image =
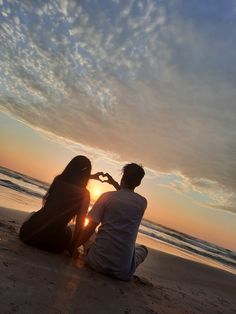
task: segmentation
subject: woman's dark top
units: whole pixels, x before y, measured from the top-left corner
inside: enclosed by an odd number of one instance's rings
[[[71,240],[72,234],[71,230],[67,225],[76,214],[81,214],[81,219],[87,212],[82,212],[84,209],[83,203],[86,197],[88,197],[89,192],[84,188],[80,188],[74,185],[56,178],[51,187],[44,206],[37,212],[32,215],[29,220],[25,221],[20,230],[20,235],[21,240],[30,245],[38,248],[53,252],[58,253],[68,248]]]

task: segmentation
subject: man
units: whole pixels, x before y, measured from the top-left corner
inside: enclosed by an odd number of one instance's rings
[[[108,173],[103,176],[108,177],[106,181],[115,187],[118,191],[107,192],[101,195],[94,205],[88,215],[89,223],[82,232],[78,240],[77,245],[79,246],[88,240],[91,235],[95,232],[96,227],[100,224],[96,237],[87,254],[86,260],[91,267],[97,271],[122,280],[130,280],[138,265],[146,258],[148,251],[145,246],[140,246],[135,248],[135,243],[140,223],[147,205],[146,199],[140,195],[134,192],[135,188],[140,185],[141,181],[145,174],[143,168],[135,163],[124,165],[122,178],[119,185]]]

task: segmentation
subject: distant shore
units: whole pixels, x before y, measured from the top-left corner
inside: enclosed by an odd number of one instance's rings
[[[2,274],[0,283],[1,313],[84,313],[88,314],[125,313],[143,314],[160,313],[236,313],[236,276],[221,270],[217,269],[156,250],[150,249],[147,260],[142,264],[130,282],[123,282],[106,277],[91,270],[80,260],[73,260],[65,254],[55,255],[29,247],[19,241],[17,233],[22,222],[28,213],[12,209],[0,208],[0,270]]]

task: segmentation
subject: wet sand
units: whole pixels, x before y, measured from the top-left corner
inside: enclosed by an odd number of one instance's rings
[[[0,269],[1,273],[0,290],[0,313],[81,313],[91,314],[96,313],[101,314],[132,313],[136,314],[151,313],[236,313],[236,276],[227,272],[189,260],[159,251],[150,249],[147,259],[138,269],[133,279],[129,282],[124,282],[106,277],[91,270],[80,260],[74,260],[65,254],[59,255],[52,254],[32,248],[22,243],[18,238],[18,230],[27,213],[10,209],[0,208]]]

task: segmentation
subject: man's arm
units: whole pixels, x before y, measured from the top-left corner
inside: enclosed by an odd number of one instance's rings
[[[104,177],[107,177],[107,180],[102,181],[105,182],[109,184],[113,185],[113,186],[116,190],[120,190],[120,186],[118,182],[114,180],[112,176],[108,173],[106,173],[105,172]]]

